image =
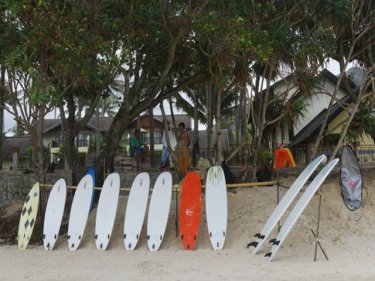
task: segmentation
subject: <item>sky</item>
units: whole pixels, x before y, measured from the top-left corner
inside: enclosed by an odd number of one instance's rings
[[[4,115],[4,132],[7,132],[13,128],[16,124],[12,115],[5,111]],[[327,69],[333,73],[333,74],[338,75],[340,71],[339,70],[339,65],[336,61],[332,60],[327,64]],[[161,111],[159,107],[154,108],[154,114],[157,115],[161,115]],[[167,114],[171,113],[170,112],[168,103],[165,103],[164,106],[166,113]],[[55,118],[55,114],[56,113],[52,112],[47,115],[47,119],[50,118]],[[176,109],[175,108],[175,113],[183,113],[183,112]],[[199,129],[201,129],[202,125],[201,127],[201,124]],[[10,133],[6,134],[9,135],[9,134]]]

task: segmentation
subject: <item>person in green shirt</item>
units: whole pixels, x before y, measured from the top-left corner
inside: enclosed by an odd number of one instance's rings
[[[136,160],[137,165],[137,169],[139,169],[140,165],[143,161],[144,153],[144,142],[142,138],[141,137],[140,132],[137,128],[134,133],[134,135],[130,140],[130,153],[131,157],[135,158]]]

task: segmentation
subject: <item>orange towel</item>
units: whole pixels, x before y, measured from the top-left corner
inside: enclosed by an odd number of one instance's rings
[[[295,167],[296,165],[293,157],[289,149],[287,148],[279,148],[275,150],[274,161],[274,170],[283,169],[281,168],[288,167]]]

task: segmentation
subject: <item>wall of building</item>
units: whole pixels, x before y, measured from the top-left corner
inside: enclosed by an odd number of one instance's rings
[[[24,174],[20,172],[10,172],[0,171],[0,206],[7,202],[14,201],[24,201],[27,195],[32,187],[36,182],[36,178],[34,174]],[[68,185],[72,185],[71,175],[69,171],[65,170],[59,170],[54,173],[48,173],[46,182],[50,184],[54,184],[59,178],[64,178]],[[139,173],[138,171],[128,171],[124,172],[120,171],[116,171],[120,173],[120,177],[121,187],[125,187],[130,188],[135,178]],[[149,186],[152,188],[157,178],[160,174],[160,172],[149,172],[151,181]],[[177,174],[172,172],[173,179],[173,183],[178,183],[179,181]],[[97,192],[95,196],[100,196]]]
[[[335,85],[332,81],[324,79],[318,88],[314,90],[315,94],[308,100],[308,105],[307,105],[302,117],[298,119],[294,126],[294,134],[297,134],[309,123],[324,109],[328,108],[331,98],[329,94],[333,94],[335,89]],[[340,99],[344,97],[345,93],[340,89],[337,95],[337,98]]]
[[[7,202],[17,200],[24,201],[28,193],[36,181],[36,176],[33,174],[25,174],[21,172],[1,171],[0,174],[0,205]],[[55,173],[48,173],[46,182],[52,184],[58,180],[58,179],[63,178],[66,180],[67,184],[71,184],[71,175],[69,171],[62,170]]]

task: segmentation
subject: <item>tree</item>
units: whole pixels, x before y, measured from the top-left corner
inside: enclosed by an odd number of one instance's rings
[[[9,42],[9,34],[6,27],[6,9],[0,5],[0,35],[1,33],[0,41],[0,128],[1,132],[0,139],[0,171],[3,167],[3,158],[2,154],[3,142],[4,117],[5,97],[6,87],[5,89],[6,83],[5,85],[6,80],[5,73],[5,60],[6,54],[10,47]]]
[[[30,74],[34,81],[47,81],[53,88],[53,95],[60,109],[65,142],[64,153],[75,180],[79,179],[83,172],[75,142],[76,136],[92,117],[109,87],[117,78],[122,84],[116,113],[100,158],[111,163],[125,131],[134,118],[163,101],[178,96],[181,91],[187,91],[195,102],[206,101],[195,113],[203,112],[210,124],[215,119],[218,133],[224,112],[224,102],[228,96],[230,105],[241,104],[237,125],[240,131],[242,143],[247,143],[245,131],[251,133],[251,167],[248,171],[249,177],[256,179],[258,155],[260,148],[273,149],[269,137],[284,117],[295,117],[302,112],[301,104],[295,104],[285,93],[280,100],[272,91],[271,84],[278,77],[282,77],[285,71],[296,72],[295,79],[299,89],[308,96],[308,82],[317,72],[327,55],[348,54],[350,34],[359,34],[353,38],[363,45],[371,45],[373,35],[361,19],[369,20],[372,16],[373,4],[370,0],[304,1],[161,1],[156,0],[134,1],[77,0],[71,1],[12,1],[3,4],[7,13],[7,43],[13,47],[5,50],[6,65]],[[352,52],[359,59],[370,57],[365,48],[354,47]],[[217,134],[217,159],[221,157],[219,139]],[[97,166],[98,171],[104,167],[100,161]],[[252,93],[246,93],[249,85]],[[208,128],[209,133],[213,126],[209,124]],[[83,108],[83,101],[89,101]],[[336,44],[332,51],[332,43]]]
[[[218,87],[213,86],[211,82],[202,83],[193,85],[186,90],[183,95],[176,95],[176,107],[184,110],[189,116],[193,117],[195,121],[199,121],[207,126],[207,154],[210,159],[211,153],[211,143],[214,120],[216,129],[218,123],[224,118],[229,118],[234,115],[237,108],[235,108],[235,103],[238,99],[238,91],[236,87],[234,87],[234,82],[229,80],[223,79],[223,80],[230,85],[220,86],[223,87],[228,86],[224,89],[220,88],[221,94],[217,96]],[[193,140],[194,147],[200,147],[197,139]],[[194,133],[194,137],[198,137],[198,125],[195,125],[196,132]],[[220,162],[218,155],[223,154],[217,151],[217,147],[215,147],[216,157]],[[196,149],[193,149],[193,158],[195,157]],[[219,105],[219,117],[217,110]]]
[[[375,17],[375,7],[373,2],[365,0],[359,1],[328,1],[325,4],[327,11],[320,20],[333,30],[333,41],[334,49],[327,55],[332,57],[339,62],[340,68],[340,72],[334,92],[327,110],[326,115],[315,142],[312,155],[314,158],[319,144],[323,137],[323,134],[326,127],[330,110],[335,101],[339,87],[343,85],[349,95],[355,103],[352,109],[353,114],[348,120],[338,143],[331,157],[335,157],[336,154],[341,145],[351,121],[359,107],[360,103],[363,101],[361,92],[357,97],[349,85],[345,72],[349,63],[357,60],[362,63],[370,62],[369,66],[371,70],[372,53],[373,47],[371,43],[375,37],[374,31]],[[362,90],[366,89],[365,86]]]
[[[51,89],[47,81],[39,81],[37,76],[32,77],[26,72],[19,69],[9,68],[7,72],[9,87],[7,91],[6,99],[9,106],[4,107],[13,116],[17,123],[17,129],[27,132],[31,136],[32,150],[32,163],[37,171],[39,180],[44,183],[45,177],[45,161],[43,151],[43,141],[44,119],[47,113],[52,111],[54,104],[51,98],[53,96],[50,92]]]
[[[96,106],[103,92],[112,81],[115,76],[116,51],[119,47],[116,37],[118,33],[113,34],[117,22],[112,22],[112,15],[118,7],[107,2],[98,0],[93,2],[81,1],[71,1],[67,2],[53,1],[28,2],[24,1],[7,1],[7,8],[9,12],[9,20],[14,33],[18,35],[15,39],[13,51],[7,54],[9,64],[20,67],[26,71],[33,70],[40,81],[47,81],[52,84],[57,103],[60,110],[64,135],[64,149],[65,157],[73,174],[73,181],[77,182],[83,173],[83,169],[75,144],[75,139],[80,130],[86,125],[95,111]],[[83,118],[77,119],[76,115],[78,106],[77,102],[83,99],[91,100]],[[65,109],[69,111],[65,115]]]
[[[2,154],[3,142],[3,138],[4,118],[4,109],[5,101],[4,103],[5,87],[5,68],[0,64],[1,67],[0,72],[0,128],[1,132],[0,139],[0,170],[2,170],[3,166],[3,158]]]
[[[127,15],[118,15],[124,32],[121,38],[120,72],[124,82],[121,104],[108,133],[108,140],[105,151],[102,155],[107,163],[111,162],[123,134],[134,118],[146,110],[154,107],[166,98],[170,97],[187,88],[189,84],[195,83],[204,77],[199,73],[194,72],[192,68],[193,64],[190,57],[186,57],[186,53],[190,53],[194,44],[189,27],[191,23],[191,14],[193,10],[198,17],[202,13],[201,9],[207,3],[198,4],[182,1],[176,1],[172,3],[153,1],[143,1],[142,3],[132,2],[129,7]],[[125,8],[120,10],[126,12]],[[183,55],[186,59],[181,59]]]

